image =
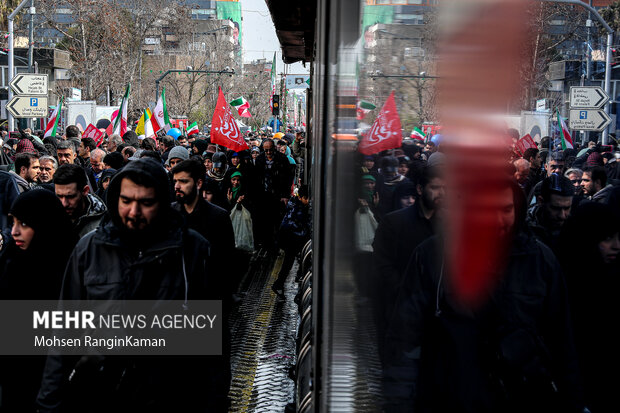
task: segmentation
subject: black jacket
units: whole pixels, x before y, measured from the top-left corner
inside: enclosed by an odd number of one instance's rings
[[[388,359],[384,373],[384,394],[388,411],[436,412],[476,412],[551,411],[576,412],[583,408],[582,397],[565,287],[558,262],[549,248],[527,233],[520,233],[516,238],[504,272],[498,278],[498,283],[488,300],[477,309],[465,308],[457,303],[455,289],[449,281],[449,276],[443,273],[441,239],[434,237],[421,244],[414,253],[386,337]],[[527,377],[529,382],[542,383],[537,389],[515,386],[508,379]],[[552,379],[560,392],[556,399],[550,396]],[[540,395],[549,396],[553,404],[549,407]],[[553,378],[549,380],[543,371],[550,372]],[[511,395],[509,399],[504,397],[504,391]]]
[[[210,261],[215,279],[222,283],[220,287],[232,293],[233,285],[227,281],[231,281],[227,276],[232,275],[226,271],[229,266],[233,257],[235,246],[235,242],[233,228],[230,217],[227,211],[222,208],[208,202],[199,196],[198,202],[191,214],[187,213],[183,205],[176,202],[172,204],[172,208],[180,213],[186,221],[189,228],[194,230],[204,237],[210,243]]]
[[[258,186],[256,190],[264,195],[270,196],[277,199],[284,198],[290,198],[292,185],[294,176],[291,172],[290,164],[286,156],[279,152],[274,152],[273,163],[269,170],[265,153],[261,153],[256,160],[256,167],[253,172],[256,174],[254,181]]]
[[[72,254],[65,273],[61,297],[67,299],[122,300],[126,299],[185,300],[222,299],[224,293],[216,288],[208,266],[209,242],[198,233],[185,227],[181,216],[170,208],[170,199],[165,172],[157,162],[146,159],[132,162],[114,177],[108,189],[109,212],[102,225],[81,239]],[[128,387],[104,395],[100,387],[76,382],[69,397],[65,393],[68,376],[77,361],[67,357],[50,356],[47,361],[41,389],[37,401],[43,411],[59,411],[63,402],[82,400],[91,408],[86,410],[84,404],[73,407],[77,411],[170,411],[178,409],[188,411],[201,404],[205,411],[226,411],[228,390],[230,383],[230,368],[228,358],[228,342],[223,343],[225,357],[144,357],[130,358],[106,357],[101,364],[130,366],[135,377],[140,377]],[[151,226],[151,230],[137,236],[126,230],[120,220],[117,206],[121,180],[130,173],[140,175],[144,181],[154,183],[160,206],[158,218]],[[228,331],[224,328],[224,338]]]
[[[385,305],[384,312],[387,317],[392,310],[392,306],[403,280],[404,273],[411,256],[416,247],[434,234],[434,221],[424,217],[417,201],[414,205],[391,213],[385,216],[377,228],[373,245],[373,257],[374,271],[379,280],[378,285],[382,286],[383,290],[382,295]]]

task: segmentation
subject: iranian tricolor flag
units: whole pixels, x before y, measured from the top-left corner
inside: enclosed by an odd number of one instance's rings
[[[165,97],[165,86],[162,90],[161,96],[159,97],[151,119],[154,132],[156,133],[163,128],[166,132],[171,128],[170,121],[167,109]]]
[[[194,122],[188,127],[187,134],[188,136],[199,133],[199,129],[197,123],[198,122]]]
[[[249,104],[243,97],[240,97],[230,102],[230,105],[234,107],[238,112],[239,116],[244,117],[251,117],[251,113],[250,115],[249,110],[250,105]]]
[[[573,148],[573,144],[570,132],[569,132],[568,128],[563,120],[560,116],[559,111],[557,108],[556,110],[558,125],[558,126],[561,130],[562,146],[562,150],[571,149]]]
[[[426,137],[426,135],[422,130],[417,127],[415,127],[412,132],[411,134],[411,138],[423,141],[425,141]]]
[[[272,91],[270,99],[270,109],[273,110],[273,95],[276,94],[276,52],[274,52],[274,55],[271,70],[271,83]]]
[[[357,119],[359,120],[363,120],[364,118],[368,113],[376,108],[376,106],[369,102],[362,100],[358,102],[357,107]]]
[[[65,97],[61,97],[61,99],[59,103],[53,112],[48,120],[45,132],[44,137],[55,137],[56,135],[57,128],[59,121],[62,108],[62,104]]]
[[[120,106],[117,113],[116,117],[113,116],[112,123],[108,127],[106,131],[107,135],[110,136],[116,134],[122,137],[127,131],[127,111],[128,101],[130,90],[130,84],[128,84],[126,88],[126,92],[122,99]]]

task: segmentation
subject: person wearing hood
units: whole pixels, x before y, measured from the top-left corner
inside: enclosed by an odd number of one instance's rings
[[[377,191],[379,195],[379,202],[377,206],[377,212],[380,218],[393,211],[394,201],[394,193],[396,186],[404,182],[411,182],[408,178],[398,173],[398,159],[392,156],[388,156],[383,159],[383,161],[377,181]]]
[[[53,192],[45,189],[34,189],[20,195],[13,203],[10,210],[12,224],[10,235],[0,236],[0,272],[0,300],[57,300],[60,295],[63,273],[71,252],[77,240],[77,236],[71,230],[71,223],[62,205]],[[36,395],[40,385],[45,360],[45,356],[28,356],[12,357],[0,357],[0,376],[1,412],[34,412]]]
[[[575,335],[575,341],[579,357],[587,407],[593,412],[601,412],[606,413],[615,411],[616,393],[620,380],[616,372],[620,365],[616,356],[618,343],[614,328],[609,327],[616,325],[620,312],[617,305],[617,294],[620,288],[620,221],[617,210],[608,205],[591,202],[579,206],[563,227],[561,238],[560,259],[567,281],[569,300]],[[577,255],[575,248],[578,244]]]
[[[224,209],[227,209],[228,205],[226,195],[229,184],[226,178],[230,175],[225,153],[221,152],[218,152],[212,155],[212,167],[207,173],[205,183],[207,186],[213,190],[211,202]]]
[[[560,266],[552,251],[530,234],[525,224],[525,197],[518,185],[507,176],[494,183],[496,196],[477,199],[479,204],[470,206],[469,218],[487,227],[493,223],[498,248],[506,253],[506,259],[494,269],[496,282],[485,288],[475,305],[469,304],[461,298],[462,291],[451,276],[451,266],[445,257],[443,237],[435,236],[420,244],[411,257],[393,312],[388,322],[383,380],[386,411],[407,411],[434,412],[582,412],[585,407],[567,300],[567,292]]]
[[[61,298],[67,300],[221,300],[224,294],[217,286],[217,274],[211,274],[209,266],[209,243],[204,237],[186,226],[180,214],[172,208],[167,175],[164,169],[154,160],[146,158],[131,162],[114,176],[108,188],[107,200],[109,208],[102,224],[79,241],[68,263],[63,282]],[[68,403],[76,411],[84,412],[97,401],[96,411],[155,411],[159,412],[180,411],[195,411],[198,405],[207,412],[225,412],[229,408],[227,396],[230,385],[230,375],[228,329],[223,327],[223,356],[127,357],[104,356],[92,364],[80,363],[68,357],[48,356],[37,401],[40,412],[66,411]],[[120,380],[125,373],[135,380]],[[100,380],[97,386],[92,384],[93,375]],[[75,370],[70,384],[68,375]],[[99,371],[110,373],[98,376]]]
[[[80,238],[92,231],[99,225],[107,208],[103,200],[93,193],[91,193],[83,168],[74,164],[64,164],[59,167],[54,176],[54,187],[56,195],[61,201],[63,206],[70,217],[74,228]]]
[[[107,189],[111,180],[118,171],[112,168],[108,168],[103,171],[99,180],[99,188],[96,193],[99,198],[105,202],[106,199]]]

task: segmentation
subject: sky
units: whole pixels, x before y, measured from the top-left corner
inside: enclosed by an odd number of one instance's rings
[[[242,33],[243,39],[243,56],[244,62],[248,62],[258,59],[265,58],[269,60],[273,59],[273,52],[277,52],[276,59],[277,73],[283,73],[285,65],[282,60],[282,54],[271,16],[265,0],[241,0],[243,27]],[[298,74],[309,73],[309,63],[305,67],[299,62],[288,66],[287,73]]]

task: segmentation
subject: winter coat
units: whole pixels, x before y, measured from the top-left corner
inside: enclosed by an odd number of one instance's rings
[[[98,227],[107,209],[105,204],[101,198],[94,194],[87,194],[87,206],[85,214],[78,218],[74,223],[74,227],[80,238],[84,236]]]
[[[20,194],[31,189],[32,187],[33,186],[22,177],[13,171],[11,171],[9,172],[17,185]]]
[[[384,371],[384,396],[387,404],[386,411],[447,412],[548,412],[552,411],[579,412],[583,407],[577,360],[573,340],[565,286],[559,265],[550,249],[530,235],[521,231],[515,239],[504,271],[498,277],[498,283],[486,301],[475,309],[463,307],[457,303],[455,291],[447,276],[443,273],[441,239],[435,236],[421,244],[413,254],[386,336],[387,359]],[[554,396],[552,382],[558,387],[559,394]]]
[[[560,232],[560,229],[554,230],[551,229],[546,226],[541,219],[541,214],[543,213],[541,205],[535,205],[528,209],[526,220],[526,222],[531,232],[541,241],[555,252],[557,252]]]
[[[228,273],[226,269],[233,258],[235,246],[234,232],[229,213],[225,210],[199,197],[197,204],[191,214],[187,213],[183,205],[176,202],[172,204],[172,208],[180,213],[186,221],[188,228],[193,229],[205,238],[210,243],[210,264],[212,267],[212,273],[220,275],[215,279],[223,284],[220,287],[232,293],[233,286],[226,277]]]
[[[110,208],[101,226],[81,239],[72,254],[65,273],[61,296],[66,299],[113,300],[138,299],[161,300],[197,300],[222,299],[223,292],[213,286],[214,277],[208,267],[209,245],[207,240],[195,231],[186,228],[180,215],[170,208],[170,197],[165,172],[157,162],[149,159],[133,161],[114,177],[108,189],[108,201]],[[97,364],[120,373],[111,377],[99,375],[95,371],[90,374],[75,373],[84,380],[74,380],[67,386],[68,375],[76,365],[77,360],[67,357],[49,356],[46,365],[42,385],[37,402],[43,412],[57,412],[68,402],[75,401],[68,411],[92,412],[115,411],[192,411],[198,406],[209,412],[227,411],[227,395],[230,383],[229,346],[226,337],[223,346],[224,356],[196,357],[106,357]],[[160,204],[158,215],[149,227],[137,233],[125,229],[118,214],[118,201],[122,179],[129,173],[137,173],[155,183],[156,196]],[[123,370],[130,371],[134,379],[126,387],[116,388],[113,384],[118,383]],[[228,331],[223,328],[224,338]]]
[[[271,169],[267,168],[267,159],[265,153],[261,153],[256,160],[256,167],[254,170],[259,188],[256,188],[257,191],[262,192],[263,196],[269,196],[277,199],[286,198],[290,198],[291,194],[291,188],[294,176],[291,171],[291,166],[286,156],[279,152],[275,152]]]
[[[293,197],[288,202],[285,215],[280,226],[280,234],[282,235],[291,236],[300,239],[308,239],[311,234],[311,226],[310,205],[304,205],[298,197]]]
[[[590,199],[591,201],[599,203],[607,204],[611,195],[613,191],[613,186],[608,184],[608,185],[603,188],[594,194]]]
[[[13,201],[16,199],[20,192],[12,174],[0,170],[0,230],[8,228],[9,224],[8,214]]]
[[[381,295],[385,308],[381,311],[386,317],[390,313],[409,260],[416,247],[435,233],[435,222],[425,218],[420,208],[419,201],[413,205],[386,215],[377,228],[373,244],[373,269],[379,284],[383,290]]]

